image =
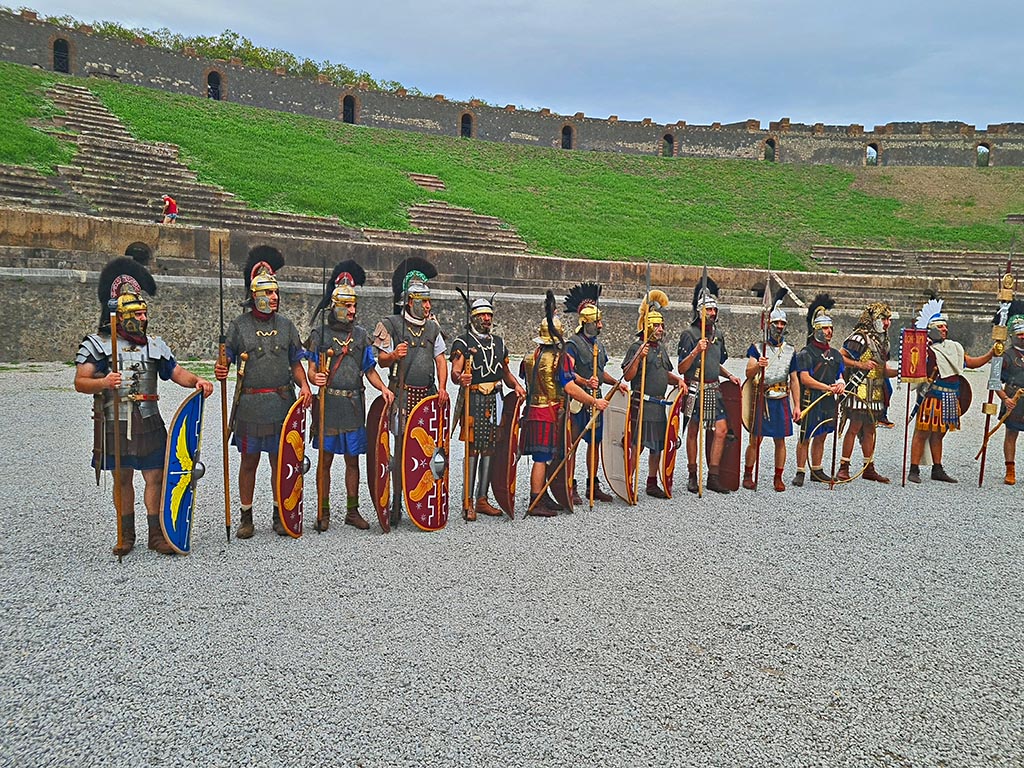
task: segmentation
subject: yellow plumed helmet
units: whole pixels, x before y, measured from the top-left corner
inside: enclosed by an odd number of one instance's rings
[[[655,324],[664,322],[663,316],[659,310],[668,306],[669,299],[666,293],[658,289],[653,289],[641,300],[638,311],[637,331],[643,332]]]

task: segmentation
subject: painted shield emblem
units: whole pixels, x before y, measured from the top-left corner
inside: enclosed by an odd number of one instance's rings
[[[169,425],[162,486],[162,509],[160,521],[166,539],[179,554],[189,554],[192,517],[195,505],[196,483],[203,476],[205,468],[200,459],[204,399],[200,391],[196,390],[184,400],[175,413]]]
[[[448,470],[448,407],[439,403],[437,394],[419,402],[409,415],[403,437],[402,462],[403,495],[407,512],[416,526],[427,531],[438,531],[446,525],[449,513]]]
[[[601,453],[601,462],[607,482],[612,491],[623,500],[630,504],[630,481],[631,475],[627,472],[625,447],[628,442],[628,435],[630,400],[629,396],[616,388],[604,413]]]
[[[301,537],[303,530],[303,487],[304,473],[309,469],[309,462],[305,454],[306,420],[308,408],[301,406],[301,400],[296,400],[289,411],[283,425],[280,439],[277,466],[277,501],[283,525],[287,533],[294,538]]]
[[[659,468],[663,487],[668,497],[672,499],[672,491],[677,454],[682,443],[681,428],[683,410],[686,400],[686,392],[684,388],[676,388],[674,396],[670,393],[669,401],[671,404],[669,408],[665,439]]]
[[[519,458],[520,420],[523,401],[513,391],[504,395],[502,418],[498,430],[495,454],[491,464],[490,479],[491,488],[497,504],[509,517],[514,519],[517,467]]]
[[[391,531],[389,515],[391,493],[390,470],[391,453],[390,446],[391,437],[388,427],[388,409],[382,395],[371,404],[366,422],[368,445],[366,460],[366,475],[370,496],[381,527],[384,533]]]

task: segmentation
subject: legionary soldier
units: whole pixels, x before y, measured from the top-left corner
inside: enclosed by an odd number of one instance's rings
[[[1001,373],[1003,388],[997,393],[1002,403],[1000,418],[1006,417],[1005,423],[1006,430],[1003,444],[1006,469],[1004,481],[1005,485],[1015,485],[1015,453],[1018,433],[1024,430],[1024,395],[1020,394],[1024,388],[1024,301],[1014,300],[1011,305],[1009,319],[1007,323],[1012,344],[1004,352]],[[1006,418],[1007,409],[1012,409],[1010,416]]]
[[[782,287],[773,298],[773,305],[769,315],[767,341],[763,347],[756,343],[752,344],[747,351],[746,378],[751,379],[760,371],[763,378],[760,385],[764,395],[755,398],[755,406],[762,409],[751,418],[750,439],[745,456],[743,487],[749,490],[756,490],[752,472],[765,435],[771,437],[774,443],[774,491],[781,492],[786,489],[783,474],[787,456],[785,439],[793,434],[793,422],[800,419],[800,390],[799,379],[795,369],[796,349],[784,338],[788,321],[782,303],[787,291]]]
[[[564,300],[565,310],[578,315],[578,322],[575,332],[566,342],[566,354],[571,358],[574,368],[574,382],[597,397],[602,397],[601,384],[615,385],[617,380],[607,372],[608,354],[604,343],[598,338],[603,326],[599,304],[602,286],[596,283],[584,282],[572,287]],[[598,481],[599,453],[603,432],[603,415],[598,413],[592,431],[590,425],[593,409],[586,407],[578,400],[572,399],[569,405],[573,441],[583,432],[583,440],[589,447],[587,454],[587,493],[593,482],[594,499],[607,502],[613,499],[612,495],[601,488]],[[570,475],[573,479],[574,503],[583,503],[578,497],[575,475],[575,455],[570,460]],[[626,392],[625,385],[620,386]]]
[[[464,496],[469,506],[463,510],[464,520],[475,521],[478,513],[490,516],[500,516],[502,511],[488,502],[491,460],[495,452],[498,426],[501,420],[502,381],[521,398],[525,398],[525,390],[510,370],[508,354],[502,337],[492,333],[494,308],[490,300],[477,298],[469,308],[470,326],[465,333],[454,340],[450,357],[452,366],[451,375],[464,389],[462,397],[468,396],[468,424],[461,423],[462,435],[469,447],[469,465]],[[457,408],[456,418],[462,420],[463,412]]]
[[[436,393],[442,406],[447,407],[448,399],[447,391],[448,369],[446,358],[446,344],[439,325],[431,313],[431,294],[428,281],[437,275],[437,269],[426,260],[410,256],[398,266],[391,277],[396,313],[379,322],[374,331],[372,342],[379,366],[390,369],[388,385],[394,395],[392,426],[395,468],[401,466],[401,443],[406,420],[413,407]],[[396,526],[401,516],[403,490],[400,472],[392,471],[391,524]]]
[[[856,380],[856,387],[844,400],[845,417],[851,422],[843,440],[841,460],[836,480],[841,482],[850,481],[850,465],[855,441],[859,436],[864,459],[863,479],[888,484],[890,480],[878,472],[873,461],[877,434],[876,425],[884,419],[887,401],[886,380],[897,376],[898,370],[886,364],[890,358],[890,346],[887,333],[891,323],[891,309],[887,303],[871,302],[863,311],[852,333],[844,343],[841,352],[845,368],[855,372],[847,374],[848,388]]]
[[[379,376],[368,332],[356,323],[357,305],[356,287],[365,284],[365,271],[356,261],[350,260],[337,264],[325,286],[324,296],[315,311],[309,343],[308,377],[319,389],[317,407],[324,407],[324,450],[318,459],[325,465],[317,477],[325,484],[319,494],[322,506],[318,522],[319,530],[327,531],[330,521],[330,474],[334,454],[343,455],[345,464],[346,512],[344,523],[361,530],[369,529],[369,525],[359,512],[359,456],[367,453],[367,436],[365,422],[364,376],[390,403],[394,398]],[[313,444],[319,446],[319,418],[313,418]]]
[[[943,300],[934,298],[926,302],[915,323],[918,328],[927,329],[929,341],[927,363],[930,379],[922,386],[926,388],[918,406],[911,448],[911,464],[906,480],[916,483],[921,483],[919,467],[926,445],[930,447],[932,460],[931,479],[954,484],[958,481],[946,473],[942,465],[943,440],[947,432],[958,430],[960,426],[960,378],[965,368],[976,369],[988,363],[994,357],[992,349],[980,357],[967,356],[961,344],[948,338],[948,317],[942,310]]]
[[[213,385],[177,363],[168,345],[160,337],[148,336],[148,306],[143,294],[155,295],[156,283],[146,268],[132,258],[122,257],[110,261],[101,272],[98,291],[101,313],[98,333],[85,336],[77,352],[74,384],[76,391],[94,396],[94,441],[92,465],[97,471],[112,470],[119,464],[120,525],[121,539],[112,552],[119,557],[129,553],[135,545],[135,494],[133,480],[136,469],[142,474],[149,535],[148,548],[163,554],[174,554],[175,550],[166,539],[160,525],[160,505],[167,432],[158,407],[157,379],[170,380],[183,387],[201,390],[206,398],[213,392]],[[111,337],[110,314],[116,311],[116,371],[112,366],[114,350]],[[115,463],[114,446],[114,428],[118,430],[120,461]],[[118,413],[114,413],[114,393],[118,396]]]
[[[674,372],[669,354],[663,341],[665,335],[664,318],[660,310],[670,302],[662,291],[652,289],[641,303],[637,337],[628,349],[624,358],[628,362],[623,374],[631,389],[631,403],[630,412],[639,416],[640,403],[643,398],[640,446],[649,451],[649,467],[646,485],[646,495],[664,500],[668,495],[658,484],[658,473],[668,425],[664,401],[669,385],[685,386],[684,380]]]
[[[793,486],[803,486],[808,458],[810,453],[811,482],[831,483],[831,478],[822,468],[825,438],[836,430],[837,400],[845,391],[845,383],[842,377],[844,366],[842,355],[830,346],[833,334],[833,322],[829,312],[836,303],[826,294],[818,294],[807,311],[808,343],[797,355],[795,365],[800,381],[801,404],[800,429],[797,450],[797,471],[793,481]],[[824,392],[833,395],[821,397]]]
[[[274,249],[255,249],[250,255],[243,271],[248,296],[241,306],[247,310],[231,321],[226,336],[227,365],[215,364],[215,377],[221,381],[226,380],[233,362],[238,370],[233,417],[228,429],[233,431],[232,441],[241,455],[238,479],[241,521],[235,535],[240,539],[252,538],[255,531],[252,511],[257,471],[262,453],[268,454],[271,471],[271,485],[276,497],[276,465],[282,427],[296,396],[294,387],[299,386],[299,397],[308,405],[312,397],[302,362],[305,356],[298,332],[293,322],[279,313],[279,288],[276,274],[284,265],[284,258]],[[276,501],[273,508],[273,531],[281,536],[287,536]]]
[[[576,383],[571,358],[563,352],[563,327],[561,319],[554,315],[555,301],[553,292],[549,290],[545,304],[545,320],[539,325],[538,336],[533,339],[537,348],[523,359],[520,374],[526,384],[527,400],[521,435],[523,453],[531,455],[533,462],[530,479],[530,510],[526,513],[533,516],[554,517],[563,507],[547,493],[534,505],[546,482],[548,465],[561,460],[565,452],[563,423],[566,394],[599,411],[607,409],[607,400],[590,394]]]
[[[720,378],[725,377],[739,387],[739,379],[726,370],[724,364],[728,358],[724,334],[717,328],[718,303],[718,287],[714,281],[707,277],[705,286],[699,284],[694,288],[693,307],[694,315],[691,325],[682,332],[678,346],[678,372],[688,380],[688,397],[686,405],[686,415],[689,420],[686,442],[689,473],[687,491],[698,493],[698,436],[700,432],[699,420],[700,406],[696,400],[702,391],[704,400],[703,414],[705,428],[713,430],[713,440],[708,462],[708,474],[707,489],[726,495],[729,491],[719,480],[719,469],[728,428],[725,406],[719,387]],[[704,356],[703,387],[699,384],[702,352]],[[704,335],[701,334],[702,314],[704,318]]]

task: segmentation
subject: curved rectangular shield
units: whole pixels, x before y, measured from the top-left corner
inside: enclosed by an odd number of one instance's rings
[[[447,443],[449,415],[447,405],[442,405],[436,394],[419,402],[409,414],[403,435],[402,451],[403,495],[406,509],[410,518],[416,526],[425,531],[438,531],[446,525],[449,513],[448,468],[448,447]]]
[[[366,427],[367,431],[366,474],[370,497],[383,532],[388,533],[391,529],[389,515],[391,496],[391,478],[390,474],[391,454],[390,446],[391,436],[388,427],[389,412],[384,397],[380,396],[371,404],[367,417]]]
[[[280,511],[281,521],[287,533],[294,538],[301,537],[303,530],[303,501],[304,473],[308,467],[305,455],[306,421],[308,408],[303,406],[301,400],[297,400],[290,409],[283,424],[280,438],[276,470],[277,476],[276,500]]]
[[[603,432],[601,448],[601,462],[607,482],[614,493],[628,504],[633,504],[630,494],[631,474],[627,468],[627,452],[625,447],[628,443],[630,399],[629,395],[616,388],[603,415]]]
[[[523,400],[517,396],[515,392],[507,392],[504,397],[501,423],[498,428],[495,452],[490,471],[490,486],[497,504],[510,518],[514,519],[515,511],[515,498],[517,475],[517,467],[519,459],[520,422]]]
[[[162,483],[160,524],[166,538],[174,550],[181,554],[189,554],[192,518],[195,505],[196,483],[202,476],[204,468],[200,460],[204,399],[201,391],[195,390],[181,403],[169,424]]]
[[[663,450],[661,456],[659,471],[663,487],[668,498],[672,498],[672,491],[677,454],[682,443],[681,428],[684,407],[686,400],[686,388],[676,388],[674,396],[670,392],[667,424]]]

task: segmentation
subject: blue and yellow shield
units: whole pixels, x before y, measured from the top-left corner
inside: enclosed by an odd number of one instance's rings
[[[200,459],[204,399],[200,390],[196,390],[181,403],[168,427],[168,438],[165,457],[162,497],[161,527],[171,546],[180,554],[187,554],[190,550],[190,537],[193,511],[195,506],[196,484],[206,470]]]

